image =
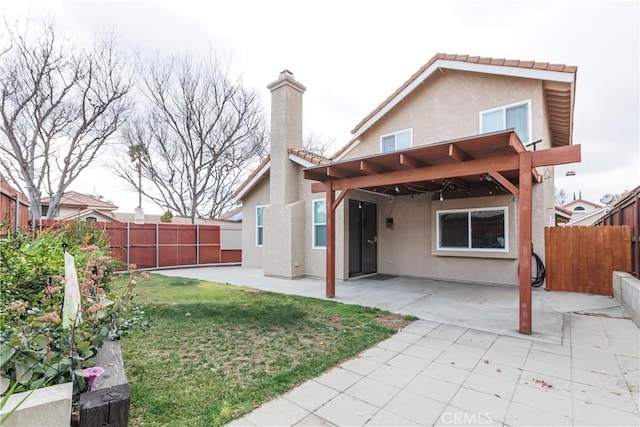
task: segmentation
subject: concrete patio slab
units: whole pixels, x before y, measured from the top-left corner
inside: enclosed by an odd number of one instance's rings
[[[346,426],[476,425],[487,426],[640,425],[640,356],[640,330],[613,298],[598,296],[536,290],[533,297],[533,335],[518,334],[517,291],[511,288],[453,283],[416,279],[397,278],[384,281],[362,280],[338,283],[336,301],[377,307],[420,317],[399,333],[314,379],[307,381],[288,393],[267,403],[229,426],[295,425]],[[261,271],[227,267],[162,271],[163,274],[244,285],[269,291],[324,298],[324,281],[316,279],[286,280],[263,277]]]
[[[424,320],[430,320],[440,324],[453,325],[512,336],[521,337],[518,331],[518,289],[514,287],[453,282],[416,278],[397,277],[382,281],[366,278],[337,282],[335,301],[379,308],[398,313],[412,315]],[[555,344],[562,344],[564,337],[564,314],[569,312],[620,308],[619,302],[612,297],[562,292],[548,292],[534,287],[532,300],[533,308],[533,332],[530,338]],[[294,280],[290,280],[264,276],[262,270],[237,267],[201,267],[163,270],[157,272],[165,275],[193,278],[252,287],[268,291],[306,296],[325,299],[325,279],[306,277]],[[584,344],[597,344],[596,338],[586,338],[592,341]]]

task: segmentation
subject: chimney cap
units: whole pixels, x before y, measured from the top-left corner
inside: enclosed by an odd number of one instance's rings
[[[278,79],[267,86],[268,89],[273,92],[275,90],[280,88],[284,86],[288,86],[303,94],[306,89],[307,88],[295,79],[292,72],[288,69],[284,69],[284,70],[280,72]]]

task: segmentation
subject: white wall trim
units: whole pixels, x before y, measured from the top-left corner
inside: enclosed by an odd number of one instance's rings
[[[315,249],[326,250],[326,246],[317,246],[316,243],[316,224],[314,216],[315,210],[315,206],[316,202],[324,202],[325,204],[325,213],[326,211],[326,200],[324,199],[313,199],[311,205],[311,215],[312,237],[312,249]],[[324,224],[326,228],[326,218]]]
[[[533,134],[532,111],[532,99],[520,101],[513,103],[484,110],[479,112],[479,133],[484,134],[485,132],[483,128],[483,114],[501,110],[503,111],[503,126],[504,126],[502,130],[506,130],[506,110],[510,108],[523,105],[527,105],[528,135],[528,141],[520,141],[525,145],[533,142]]]
[[[410,148],[414,146],[413,139],[413,128],[406,128],[408,129],[404,129],[397,131],[385,134],[380,136],[380,153],[385,153],[383,145],[383,138],[394,135],[396,139],[394,150],[390,151],[394,151],[398,150],[397,145],[397,135],[401,134],[402,133],[409,132],[410,140],[410,146],[405,148]]]
[[[317,166],[317,165],[295,155],[290,153],[289,155],[289,159],[301,166],[306,168],[311,167]]]
[[[258,247],[263,247],[264,243],[265,234],[265,230],[264,226],[265,218],[264,213],[265,215],[265,209],[268,205],[256,205],[255,208],[255,246]],[[262,226],[258,225],[258,209],[262,209],[263,221]],[[259,244],[258,239],[258,228],[259,226],[262,230],[262,236],[263,240],[262,244]]]
[[[492,206],[491,207],[452,209],[448,209],[436,210],[436,250],[439,251],[474,252],[495,252],[508,253],[510,248],[509,233],[509,218],[508,214],[509,208],[506,206]],[[468,213],[469,227],[468,233],[471,233],[470,218],[470,213],[473,211],[489,211],[491,210],[502,210],[504,213],[504,221],[505,241],[503,249],[495,248],[459,248],[441,247],[440,242],[440,213]],[[471,235],[469,235],[469,246],[471,246]]]

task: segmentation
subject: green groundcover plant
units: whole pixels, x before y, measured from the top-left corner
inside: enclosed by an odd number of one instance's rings
[[[116,339],[126,334],[130,327],[144,324],[141,310],[134,305],[134,291],[137,280],[133,270],[136,266],[130,266],[127,284],[116,291],[110,289],[109,284],[117,261],[108,255],[107,240],[102,230],[89,224],[70,223],[58,230],[43,232],[35,236],[20,233],[0,239],[0,285],[1,289],[0,318],[0,393],[32,390],[45,386],[73,381],[75,394],[88,389],[87,378],[79,374],[82,369],[95,366],[97,350],[106,339]],[[81,301],[75,324],[68,328],[63,327],[61,318],[65,291],[63,242],[68,251],[75,256]]]

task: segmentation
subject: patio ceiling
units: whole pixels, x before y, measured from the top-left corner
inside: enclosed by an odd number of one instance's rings
[[[306,179],[323,182],[331,180],[346,180],[355,184],[349,186],[392,196],[425,193],[446,198],[456,198],[511,193],[519,187],[519,167],[516,154],[527,150],[512,130],[497,132],[435,143],[433,144],[334,162],[305,169],[304,173]],[[436,171],[432,178],[424,179],[425,175],[409,172],[427,167]],[[536,183],[541,180],[536,171],[532,169],[532,178]],[[474,162],[481,167],[469,168]]]

